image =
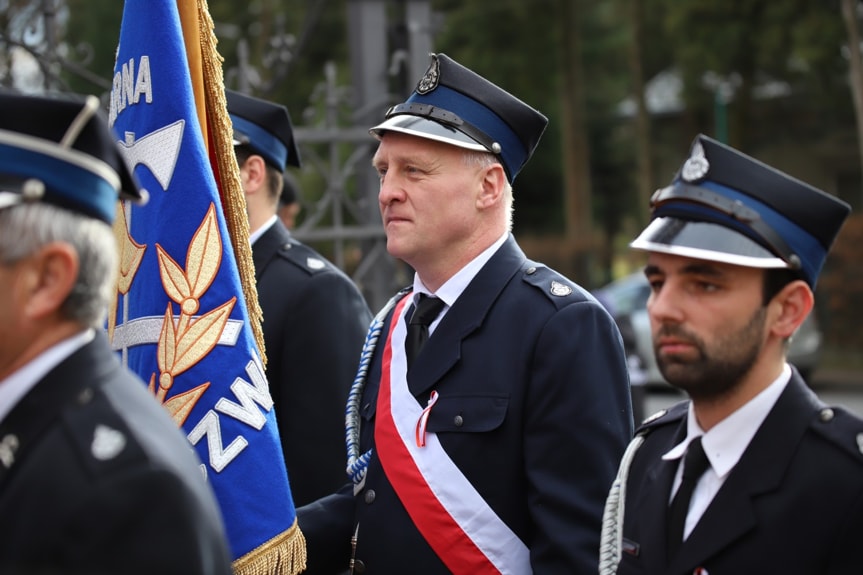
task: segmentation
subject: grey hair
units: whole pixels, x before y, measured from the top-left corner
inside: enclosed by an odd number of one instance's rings
[[[45,203],[28,203],[0,211],[0,265],[10,265],[30,256],[49,243],[62,242],[72,246],[79,257],[79,272],[71,291],[61,307],[61,313],[67,318],[89,327],[99,328],[103,326],[108,304],[112,300],[118,264],[117,248],[111,227],[104,222]]]
[[[500,160],[493,154],[489,152],[469,150],[465,150],[463,156],[464,161],[467,166],[474,166],[480,168],[484,168],[496,164],[500,164]],[[504,199],[507,222],[507,230],[512,232],[512,227],[514,208],[513,188],[507,179],[505,184],[504,195]]]

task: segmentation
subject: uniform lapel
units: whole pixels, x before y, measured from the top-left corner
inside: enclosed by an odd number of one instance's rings
[[[270,228],[255,241],[252,247],[253,262],[255,266],[255,272],[256,280],[259,280],[266,266],[286,244],[290,245],[290,234],[280,221],[276,221]]]
[[[5,452],[0,463],[0,500],[3,500],[3,484],[14,472],[18,463],[24,458],[43,432],[66,406],[78,398],[88,399],[83,392],[100,380],[110,367],[110,357],[106,342],[100,340],[105,337],[102,333],[97,333],[94,339],[56,366],[30,390],[0,424],[0,448]],[[99,346],[104,346],[105,352],[100,351]],[[87,377],[80,376],[87,373]]]
[[[670,566],[669,572],[690,572],[699,565],[751,530],[757,523],[753,502],[760,495],[777,489],[786,477],[786,471],[809,424],[821,406],[820,402],[799,377],[795,374],[754,437],[738,463],[733,470]]]
[[[660,446],[653,456],[655,461],[643,478],[630,477],[630,484],[634,481],[642,484],[637,489],[641,495],[636,503],[636,507],[626,509],[627,515],[641,518],[642,525],[652,524],[653,528],[641,529],[639,545],[643,563],[648,573],[662,573],[667,563],[667,531],[665,527],[667,523],[668,505],[671,489],[679,461],[662,461],[661,456],[684,438],[686,434],[686,418],[684,417],[670,436],[670,440]]]
[[[461,357],[461,343],[466,337],[480,326],[500,293],[527,259],[511,235],[504,243],[470,283],[437,327],[434,333],[423,348],[423,353],[417,357],[408,377],[409,389],[414,396],[418,396],[435,384]]]

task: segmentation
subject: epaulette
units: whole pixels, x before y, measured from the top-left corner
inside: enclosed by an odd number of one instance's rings
[[[521,270],[523,281],[537,288],[549,298],[557,307],[561,307],[571,302],[574,298],[580,300],[585,298],[584,290],[557,272],[539,263],[527,261]]]
[[[690,403],[690,400],[683,400],[670,407],[658,411],[644,419],[637,427],[636,434],[648,434],[655,429],[670,424],[677,424],[681,419],[686,417]]]
[[[835,406],[823,406],[818,412],[810,427],[817,433],[844,451],[857,461],[863,464],[863,419],[843,407]]]
[[[308,246],[292,238],[291,238],[280,247],[278,253],[281,257],[285,259],[311,275],[328,270],[335,269],[333,265],[314,250]]]
[[[143,459],[144,455],[140,445],[125,421],[114,411],[104,393],[98,388],[87,388],[80,394],[76,405],[64,411],[63,416],[65,427],[72,443],[76,447],[82,462],[94,476],[104,476],[125,468],[132,462]]]

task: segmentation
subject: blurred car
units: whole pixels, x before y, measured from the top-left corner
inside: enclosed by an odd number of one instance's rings
[[[651,330],[646,305],[651,289],[643,273],[636,272],[606,285],[594,291],[594,295],[606,308],[614,318],[621,332],[629,359],[630,373],[633,384],[644,383],[650,385],[667,384],[658,368],[653,350]],[[822,340],[822,335],[813,310],[792,338],[789,347],[787,356],[788,362],[795,365],[805,380],[809,378],[819,362]]]

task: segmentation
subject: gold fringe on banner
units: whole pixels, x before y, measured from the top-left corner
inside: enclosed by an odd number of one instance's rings
[[[234,575],[252,575],[297,574],[306,569],[306,547],[304,537],[296,522],[289,530],[271,539],[249,553],[233,562]]]
[[[215,158],[223,211],[236,260],[253,333],[264,367],[267,363],[262,327],[263,313],[258,300],[254,265],[249,237],[249,227],[246,203],[233,145],[233,131],[231,121],[227,111],[222,64],[223,59],[217,49],[217,40],[206,0],[198,0],[194,3],[184,0],[177,0],[187,51],[199,117],[207,146]],[[199,45],[195,47],[191,41],[195,38],[200,39]],[[203,109],[207,118],[200,118]]]

